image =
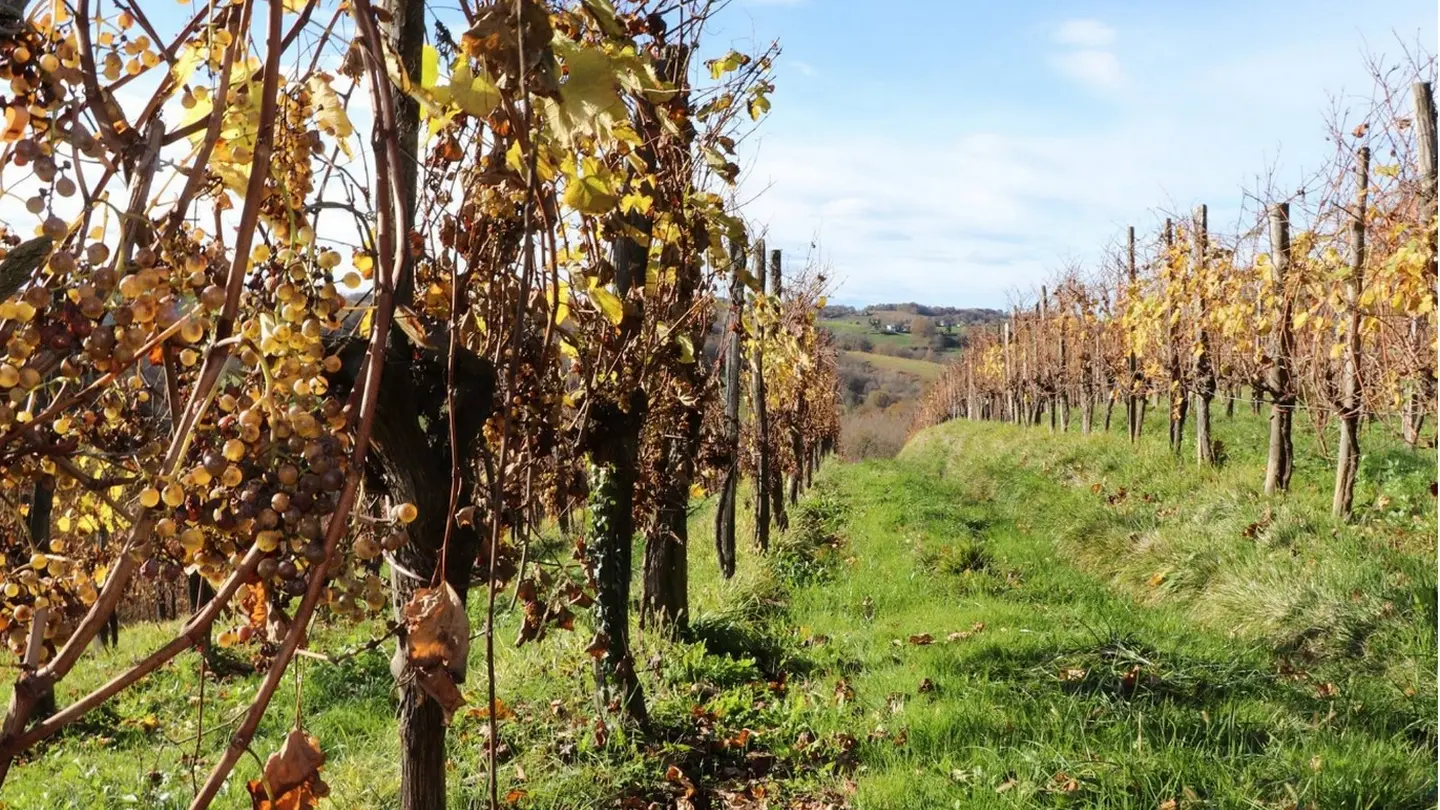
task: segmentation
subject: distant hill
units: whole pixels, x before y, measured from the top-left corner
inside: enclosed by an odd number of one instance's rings
[[[842,395],[845,405],[842,426],[842,443],[885,448],[885,455],[898,452],[911,423],[915,406],[926,387],[967,343],[971,330],[991,328],[1005,319],[1005,313],[994,309],[931,306],[909,302],[893,304],[876,304],[861,308],[838,305],[825,307],[819,325],[833,333],[838,348]]]
[[[1006,316],[1002,311],[988,308],[970,308],[924,305],[913,302],[873,304],[862,308],[840,305],[833,305],[826,307],[822,314],[825,319],[840,319],[850,317],[895,317],[920,315],[928,317],[942,318],[960,325],[968,325],[1000,322]]]

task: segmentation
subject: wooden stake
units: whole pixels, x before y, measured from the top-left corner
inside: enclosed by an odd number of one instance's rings
[[[1361,395],[1359,373],[1361,342],[1361,317],[1359,302],[1363,288],[1363,273],[1366,254],[1365,225],[1368,190],[1369,148],[1363,146],[1357,151],[1355,169],[1356,195],[1351,224],[1350,276],[1345,283],[1345,324],[1339,415],[1340,429],[1334,494],[1332,502],[1332,515],[1341,518],[1347,518],[1352,510],[1355,479],[1360,458],[1359,431],[1361,411]]]
[[[1272,399],[1269,450],[1264,488],[1265,495],[1288,491],[1293,465],[1293,451],[1291,435],[1295,397],[1291,380],[1291,357],[1294,351],[1294,342],[1291,324],[1292,316],[1292,301],[1286,290],[1286,278],[1291,262],[1291,250],[1289,226],[1289,204],[1281,203],[1271,207],[1269,214],[1271,252],[1272,282],[1281,301],[1272,343],[1271,362],[1267,384]]]

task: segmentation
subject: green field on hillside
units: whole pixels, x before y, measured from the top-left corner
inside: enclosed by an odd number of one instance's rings
[[[684,644],[638,635],[635,654],[658,727],[647,740],[594,725],[586,624],[517,650],[511,644],[518,616],[507,613],[497,637],[502,748],[501,793],[511,806],[545,808],[635,807],[958,808],[1430,808],[1436,802],[1435,469],[1433,453],[1414,453],[1369,430],[1354,522],[1341,525],[1329,518],[1329,466],[1300,435],[1294,493],[1274,500],[1260,495],[1264,420],[1244,413],[1215,423],[1230,458],[1221,470],[1202,471],[1169,455],[1155,420],[1137,451],[1121,435],[1050,435],[1048,429],[954,422],[916,436],[898,459],[849,465],[829,461],[769,558],[753,553],[743,524],[739,575],[721,581],[712,558],[709,503],[696,508],[691,539],[692,634]],[[198,658],[182,658],[11,773],[0,804],[8,808],[183,808],[257,680],[255,675],[207,676],[202,702]],[[263,758],[295,719],[295,689],[303,696],[304,723],[323,742],[334,808],[394,808],[398,780],[387,650],[332,664],[310,660],[278,697],[254,750]],[[463,709],[450,733],[452,808],[484,805],[484,722]],[[61,702],[169,636],[163,629],[126,628],[119,651],[91,656],[62,690]],[[377,630],[320,629],[312,646],[330,653],[352,647]],[[242,780],[255,777],[256,761],[247,757],[217,807],[249,807]],[[484,702],[479,639],[466,689],[472,708]]]
[[[844,351],[844,356],[854,360],[871,363],[876,367],[911,374],[928,381],[939,375],[944,367],[941,363],[924,360],[893,356],[870,352]]]

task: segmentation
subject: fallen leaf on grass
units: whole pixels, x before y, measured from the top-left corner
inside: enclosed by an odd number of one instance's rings
[[[922,646],[931,644],[934,640],[931,634],[927,633],[923,633],[921,634],[911,635],[908,640],[910,644]]]
[[[676,765],[672,764],[667,767],[665,777],[666,781],[679,786],[683,789],[683,797],[688,799],[696,795],[697,789],[694,783],[684,771]]]
[[[465,711],[464,716],[468,718],[485,720],[483,719],[488,719],[490,713],[488,704],[470,708]],[[513,717],[514,713],[507,704],[497,698],[495,714],[497,721],[504,720]]]

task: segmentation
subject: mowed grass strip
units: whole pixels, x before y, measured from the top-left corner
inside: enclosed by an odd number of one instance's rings
[[[860,741],[857,806],[881,808],[1102,806],[1127,807],[1421,808],[1436,804],[1434,580],[1433,503],[1425,500],[1434,470],[1380,444],[1373,458],[1360,525],[1338,526],[1325,516],[1321,460],[1306,457],[1294,496],[1269,503],[1255,494],[1258,451],[1236,452],[1263,422],[1246,414],[1217,424],[1231,448],[1231,467],[1201,474],[1148,443],[1137,453],[1119,436],[1046,436],[1046,429],[952,423],[921,436],[897,462],[869,462],[830,471],[848,505],[847,566],[842,576],[795,593],[790,618],[826,639],[838,691],[854,696],[849,718]]]

